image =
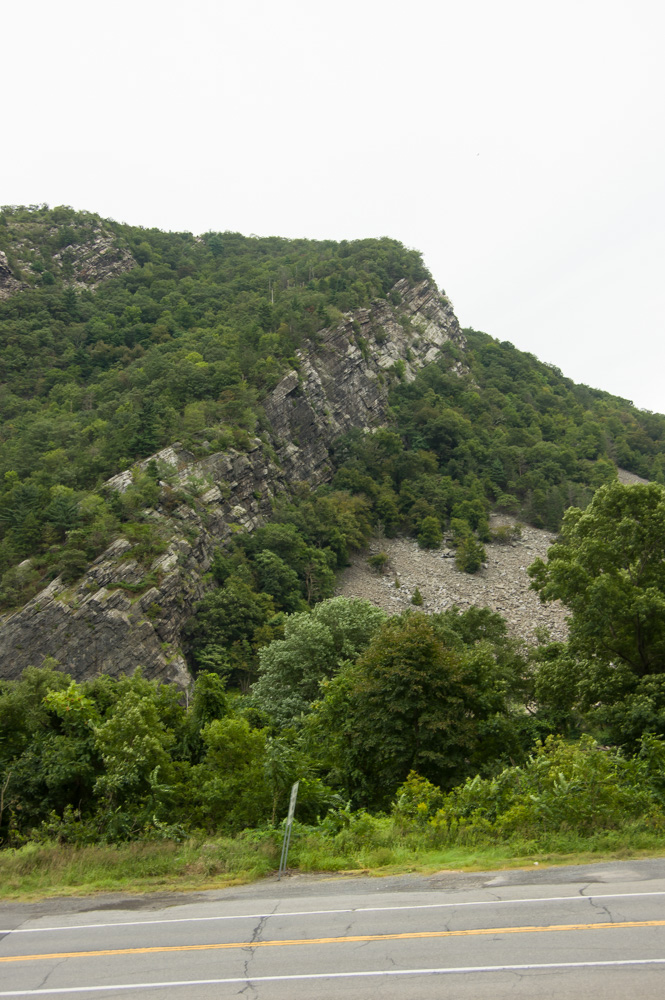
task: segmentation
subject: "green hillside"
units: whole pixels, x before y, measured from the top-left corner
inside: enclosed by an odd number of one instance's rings
[[[215,871],[235,871],[248,851],[261,853],[253,871],[269,868],[292,780],[301,780],[296,851],[301,867],[377,866],[440,847],[506,844],[508,852],[652,848],[665,829],[665,466],[665,416],[644,412],[607,393],[576,385],[554,368],[481,332],[466,330],[466,347],[447,345],[438,359],[407,381],[405,363],[393,366],[388,424],[371,432],[353,431],[335,442],[333,480],[316,491],[301,483],[275,501],[272,519],[251,532],[236,530],[212,560],[206,593],[185,628],[183,637],[194,681],[188,694],[141,676],[71,681],[65,663],[34,664],[18,681],[0,681],[0,843],[113,843],[141,838],[176,843],[226,834]],[[149,512],[197,500],[174,491],[150,465],[123,494],[102,489],[103,480],[177,439],[197,456],[250,446],[250,435],[269,435],[261,401],[326,325],[392,291],[400,278],[413,283],[429,278],[418,254],[389,239],[334,243],[207,233],[202,237],[129,227],[65,208],[5,208],[0,216],[0,337],[0,469],[0,600],[4,609],[17,607],[57,574],[70,584],[117,535],[125,535],[146,567],[164,543]],[[413,535],[424,548],[453,545],[459,571],[477,572],[483,563],[493,510],[561,534],[547,561],[529,571],[543,600],[561,599],[571,612],[570,641],[527,648],[509,637],[504,619],[486,609],[388,616],[365,602],[334,598],[335,572],[376,533]],[[618,466],[652,482],[623,487],[617,480]],[[147,575],[132,591],[154,586]]]
[[[0,606],[14,606],[58,573],[72,580],[122,529],[123,523],[141,521],[140,509],[155,502],[154,482],[115,505],[95,491],[106,478],[176,439],[198,454],[247,445],[247,434],[262,432],[261,398],[294,363],[294,350],[341,314],[387,294],[400,277],[415,281],[429,277],[418,254],[389,239],[334,243],[209,233],[201,237],[131,227],[66,208],[4,208],[0,214],[0,241],[16,287],[0,305],[0,472],[5,479],[0,501]],[[490,503],[555,530],[567,505],[587,502],[593,488],[612,478],[614,465],[662,482],[665,418],[636,410],[626,401],[577,385],[531,356],[467,330],[469,350],[455,358],[454,349],[394,395],[394,425],[390,433],[340,442],[338,486],[369,495],[375,514],[389,533],[411,531],[435,545],[454,517],[458,540],[468,536],[468,524],[482,543]],[[31,568],[18,575],[11,568],[32,556]],[[478,563],[478,550],[468,541],[470,567]]]
[[[617,466],[656,482],[665,483],[665,416],[637,410],[630,402],[574,383],[556,369],[506,343],[500,343],[483,333],[465,329],[467,349],[462,352],[451,344],[445,345],[441,359],[420,372],[413,383],[398,385],[392,392],[393,427],[388,431],[379,431],[369,436],[353,435],[339,443],[336,485],[371,497],[375,517],[389,536],[406,531],[415,534],[424,546],[438,546],[443,532],[452,531],[459,538],[489,540],[488,515],[491,508],[515,515],[532,525],[558,531],[564,511],[571,506],[586,506],[597,487],[615,479]]]
[[[388,294],[399,277],[417,281],[429,277],[418,254],[389,239],[338,243],[246,237],[233,233],[209,233],[202,237],[126,226],[66,208],[4,208],[0,214],[0,250],[5,253],[15,286],[0,306],[0,476],[5,478],[0,500],[0,574],[31,556],[35,557],[26,581],[11,573],[0,586],[0,606],[13,606],[59,572],[71,579],[110,542],[124,522],[140,520],[140,508],[156,500],[150,483],[123,508],[94,492],[106,478],[177,439],[199,455],[248,444],[248,434],[262,431],[261,398],[296,361],[292,355],[304,340],[348,311]],[[94,286],[97,275],[106,273],[109,255],[121,273]]]

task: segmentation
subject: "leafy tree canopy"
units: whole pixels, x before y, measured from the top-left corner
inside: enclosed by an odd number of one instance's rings
[[[259,652],[260,676],[253,689],[253,701],[267,712],[278,727],[296,723],[311,710],[311,704],[319,697],[321,682],[333,676],[345,660],[353,660],[366,648],[376,631],[386,620],[386,614],[368,602],[339,597],[317,604],[310,614],[302,613],[290,615],[285,624],[283,639],[274,641]]]
[[[482,759],[488,721],[509,714],[510,695],[515,691],[515,675],[510,668],[502,670],[491,642],[481,641],[466,646],[455,628],[456,612],[443,618],[429,617],[420,612],[408,612],[385,622],[356,661],[344,664],[334,678],[322,686],[323,697],[308,725],[311,737],[318,747],[322,761],[329,769],[329,780],[353,791],[355,802],[383,806],[412,769],[440,786],[450,787],[474,770],[473,759]]]
[[[571,648],[582,656],[627,669],[639,677],[665,671],[665,488],[656,483],[628,485],[614,483],[599,489],[585,511],[573,507],[565,513],[559,541],[549,550],[547,564],[540,559],[528,570],[543,600],[561,599],[571,610],[570,632]]]

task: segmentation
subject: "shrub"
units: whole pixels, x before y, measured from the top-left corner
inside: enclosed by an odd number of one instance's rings
[[[371,569],[380,574],[385,573],[389,563],[389,556],[384,552],[380,552],[369,557],[367,561]]]
[[[518,524],[500,526],[494,529],[491,534],[491,541],[497,544],[507,545],[520,538],[522,533],[520,524]]]
[[[600,831],[617,829],[639,818],[662,827],[665,821],[657,792],[645,777],[664,751],[662,743],[656,748],[650,744],[645,747],[643,758],[625,759],[619,751],[606,750],[587,735],[573,743],[551,736],[543,743],[539,743],[523,767],[509,767],[496,777],[484,779],[477,776],[451,791],[432,824],[449,839],[473,842],[490,837],[539,839],[554,832],[590,836]]]
[[[443,534],[439,520],[433,516],[427,516],[421,521],[418,531],[417,537],[418,543],[421,548],[434,549],[439,548],[443,538]]]
[[[457,547],[455,557],[455,563],[458,569],[464,572],[472,574],[478,571],[486,559],[486,552],[482,544],[470,535],[460,541]]]
[[[393,815],[398,819],[414,821],[420,825],[431,819],[442,806],[444,799],[444,794],[441,789],[412,770],[403,783],[397,790],[396,797],[393,807]]]

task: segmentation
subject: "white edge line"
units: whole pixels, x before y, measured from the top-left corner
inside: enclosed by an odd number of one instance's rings
[[[130,921],[28,928],[0,929],[0,935],[6,935],[24,933],[42,933],[60,931],[80,931],[90,929],[100,929],[135,926],[150,926],[162,924],[198,923],[203,922],[233,920],[255,920],[282,917],[291,917],[353,913],[387,912],[413,910],[511,905],[568,901],[652,897],[665,895],[665,890],[642,893],[625,893],[590,895],[585,896],[577,894],[572,896],[526,898],[517,899],[467,901],[379,907],[355,907],[335,909],[296,911],[278,911],[266,913],[221,915],[216,916]]]
[[[210,979],[187,981],[176,981],[66,987],[29,990],[1,991],[0,997],[33,996],[94,992],[187,987],[203,985],[246,984],[251,983],[363,978],[389,976],[444,975],[534,971],[568,969],[648,966],[665,964],[665,958],[598,961],[504,965],[492,966],[428,968],[423,969],[383,970],[320,973]]]

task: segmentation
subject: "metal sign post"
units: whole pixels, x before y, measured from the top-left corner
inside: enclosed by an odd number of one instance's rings
[[[297,797],[299,782],[298,780],[292,786],[288,813],[286,823],[283,843],[278,874],[278,880],[280,880],[283,873],[286,869],[290,841]]]

